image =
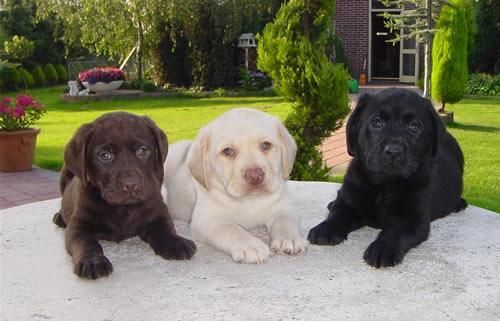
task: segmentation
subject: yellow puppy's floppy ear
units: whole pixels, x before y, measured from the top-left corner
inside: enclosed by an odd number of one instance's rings
[[[297,150],[297,146],[293,138],[285,127],[280,120],[276,119],[276,125],[281,142],[282,141],[281,147],[282,153],[282,157],[283,177],[286,181],[290,175],[293,169],[293,167]]]
[[[65,148],[64,153],[64,165],[65,169],[72,173],[73,175],[78,177],[84,184],[88,181],[86,176],[88,163],[87,163],[88,143],[92,135],[93,129],[93,124],[84,124],[79,128],[75,134],[68,143]]]
[[[209,188],[209,183],[211,179],[209,165],[210,134],[209,129],[205,127],[206,128],[202,128],[200,132],[192,144],[188,152],[187,159],[187,165],[191,173],[198,183],[204,187],[208,192]]]

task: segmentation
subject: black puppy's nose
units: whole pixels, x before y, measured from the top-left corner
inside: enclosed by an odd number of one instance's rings
[[[398,159],[402,154],[402,148],[396,145],[387,145],[384,149],[384,154],[386,157],[390,157],[392,159]]]
[[[251,169],[247,169],[245,172],[244,177],[247,182],[248,183],[252,185],[258,185],[262,183],[264,179],[265,174],[263,170],[260,168],[253,168]]]

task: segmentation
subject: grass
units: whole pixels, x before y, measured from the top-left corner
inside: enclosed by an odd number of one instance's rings
[[[125,110],[136,114],[149,116],[167,133],[170,143],[185,139],[193,138],[201,127],[222,113],[232,108],[245,106],[263,110],[284,119],[290,110],[290,104],[280,97],[228,97],[206,98],[147,98],[143,99],[71,104],[65,103],[60,99],[62,87],[31,90],[30,94],[45,104],[49,112],[36,124],[43,130],[38,138],[35,163],[40,167],[57,170],[62,166],[63,147],[79,126],[94,119],[104,113],[119,110]],[[448,126],[449,130],[459,142],[465,155],[464,196],[470,204],[492,210],[500,213],[500,98],[467,98],[458,104],[446,106],[448,110],[455,112],[455,123]],[[342,183],[342,176],[334,176],[331,181]]]

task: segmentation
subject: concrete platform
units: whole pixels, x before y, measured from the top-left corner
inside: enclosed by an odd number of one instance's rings
[[[305,254],[297,257],[273,256],[266,263],[259,265],[236,264],[226,255],[200,243],[198,252],[191,261],[166,261],[155,255],[147,245],[136,238],[117,244],[102,242],[105,253],[115,266],[112,276],[95,281],[80,280],[72,272],[70,258],[63,248],[63,230],[52,224],[51,217],[60,204],[56,199],[11,208],[1,212],[1,321],[34,320],[338,320],[500,320],[500,215],[472,206],[465,210],[433,223],[429,240],[409,252],[402,264],[394,268],[378,270],[367,266],[362,259],[362,253],[378,233],[375,229],[365,228],[351,234],[348,241],[336,247],[311,246]],[[293,204],[303,217],[303,233],[324,218],[328,201],[335,196],[339,184],[291,182]],[[187,227],[183,224],[177,224],[180,233],[187,236]]]

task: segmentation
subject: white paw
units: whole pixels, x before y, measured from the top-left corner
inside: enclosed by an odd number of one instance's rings
[[[269,257],[271,253],[269,247],[263,242],[259,239],[255,238],[252,238],[239,243],[235,245],[231,252],[233,260],[239,263],[262,263]]]
[[[276,253],[282,254],[295,255],[299,254],[304,251],[307,247],[309,243],[306,239],[304,239],[300,238],[288,239],[276,239],[272,240],[271,245],[271,250]]]

